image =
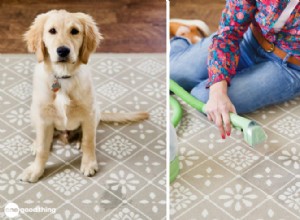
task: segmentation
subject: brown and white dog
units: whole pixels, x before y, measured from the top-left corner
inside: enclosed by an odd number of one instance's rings
[[[100,121],[123,122],[138,121],[148,118],[148,113],[145,112],[121,113],[112,114],[106,113],[101,114],[97,103],[90,72],[87,66],[90,54],[95,51],[102,38],[102,37],[92,17],[83,13],[70,13],[64,10],[53,10],[46,13],[38,15],[24,36],[29,51],[35,53],[39,63],[36,66],[33,79],[33,93],[31,109],[31,115],[32,123],[36,131],[36,138],[33,145],[36,156],[34,162],[28,167],[24,171],[20,176],[21,181],[35,182],[41,177],[44,171],[47,160],[49,156],[55,130],[64,131],[76,130],[80,129],[82,133],[80,136],[81,140],[82,159],[80,170],[86,176],[91,176],[95,174],[98,168],[95,151],[96,139],[96,129]]]
[[[210,34],[210,30],[206,23],[200,20],[196,20],[176,19],[170,19],[169,27],[170,33],[170,38],[174,37],[175,36],[179,36],[184,37],[189,40],[192,44],[196,44],[198,42],[203,38],[208,37]]]

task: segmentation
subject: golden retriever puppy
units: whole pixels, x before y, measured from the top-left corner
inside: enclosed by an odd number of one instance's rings
[[[95,51],[102,38],[102,37],[92,17],[83,13],[70,13],[64,10],[53,10],[46,13],[38,15],[24,36],[29,51],[35,53],[39,63],[36,66],[33,79],[33,94],[31,108],[31,115],[32,123],[36,131],[36,138],[34,142],[35,160],[30,166],[26,168],[20,176],[21,181],[35,182],[42,176],[50,151],[55,130],[61,131],[68,135],[68,131],[81,129],[81,145],[82,157],[80,170],[86,176],[91,176],[95,174],[98,168],[95,152],[96,138],[96,129],[101,119],[103,121],[123,122],[144,120],[148,117],[148,113],[144,112],[138,112],[119,114],[100,114],[99,107],[96,103],[96,97],[93,86],[91,75],[87,65],[91,53]]]

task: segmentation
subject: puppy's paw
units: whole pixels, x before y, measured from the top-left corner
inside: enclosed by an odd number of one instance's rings
[[[38,181],[39,178],[43,175],[44,169],[39,168],[37,165],[33,164],[32,164],[28,167],[27,167],[19,177],[19,178],[21,181],[33,183]]]
[[[91,161],[82,160],[80,171],[82,172],[84,176],[90,176],[88,177],[95,175],[95,174],[98,170],[98,165],[96,160],[89,160]]]

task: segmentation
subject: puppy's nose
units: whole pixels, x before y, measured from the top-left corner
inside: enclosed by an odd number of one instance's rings
[[[70,51],[71,50],[67,47],[63,46],[59,47],[57,49],[57,54],[61,57],[67,57],[69,55]]]

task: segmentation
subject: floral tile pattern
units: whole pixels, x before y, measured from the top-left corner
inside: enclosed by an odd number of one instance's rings
[[[179,146],[178,153],[181,168],[179,176],[170,186],[170,220],[212,220],[228,220],[251,220],[255,219],[266,220],[298,220],[300,215],[300,141],[299,137],[300,131],[300,98],[298,97],[293,100],[278,105],[265,108],[247,115],[247,117],[255,120],[263,126],[268,136],[268,141],[251,149],[244,141],[242,132],[233,129],[232,134],[226,140],[222,140],[217,128],[206,119],[204,115],[199,113],[179,100],[184,110],[184,117],[177,130]]]
[[[299,175],[298,178],[290,183],[286,186],[279,192],[275,196],[279,203],[281,204],[289,210],[293,212],[297,215],[299,216],[300,214],[299,196],[300,190],[300,186]]]
[[[21,208],[33,209],[32,212],[19,213],[19,217],[14,219],[44,220],[49,219],[54,220],[103,219],[130,219],[134,220],[147,219],[165,219],[166,211],[166,184],[165,161],[166,155],[165,86],[165,54],[96,54],[91,57],[90,65],[94,81],[99,104],[104,112],[124,112],[142,110],[150,112],[150,119],[141,123],[131,124],[100,124],[97,129],[96,152],[99,170],[95,176],[90,178],[84,176],[80,173],[81,153],[74,145],[65,145],[58,141],[54,143],[44,174],[40,181],[34,184],[25,183],[18,181],[18,176],[34,159],[30,147],[34,138],[34,132],[30,124],[30,107],[32,88],[31,79],[36,61],[33,55],[0,55],[0,104],[1,108],[0,117],[0,219],[8,219],[4,213],[4,209],[8,202],[14,202]],[[48,208],[41,212],[33,211],[41,208]]]
[[[24,81],[14,86],[9,89],[9,93],[20,100],[24,100],[28,99],[31,95],[30,96],[32,89],[32,85],[28,82]]]

